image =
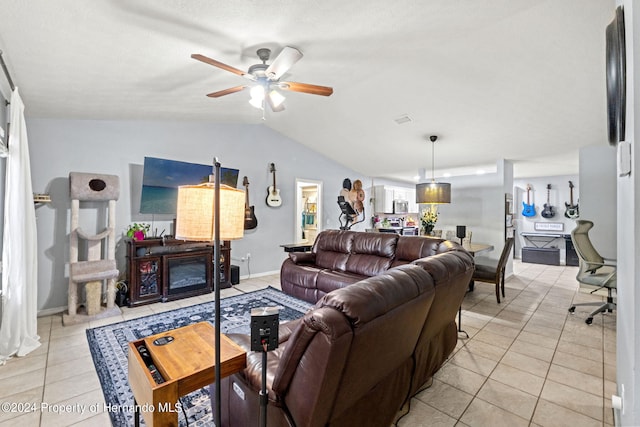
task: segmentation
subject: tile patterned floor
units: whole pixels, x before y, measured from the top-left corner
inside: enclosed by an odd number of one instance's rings
[[[507,281],[505,301],[497,305],[492,285],[477,283],[475,292],[467,294],[463,306],[462,328],[469,334],[469,339],[460,339],[454,353],[435,377],[433,385],[412,399],[410,412],[398,421],[398,426],[613,426],[610,397],[615,391],[615,357],[616,323],[615,315],[596,316],[592,327],[583,323],[589,309],[579,307],[575,315],[569,315],[566,310],[572,301],[585,302],[602,298],[577,292],[576,267],[556,267],[516,262],[514,266],[515,274]],[[61,315],[38,318],[38,327],[42,345],[26,357],[13,359],[0,368],[0,402],[14,403],[13,409],[31,404],[39,409],[33,412],[0,410],[0,426],[111,426],[108,414],[101,410],[104,400],[86,340],[85,329],[211,300],[212,296],[208,295],[124,310],[121,316],[70,327],[62,327]],[[244,280],[232,289],[222,290],[223,298],[279,283],[277,275]],[[78,410],[83,404],[88,409],[83,413]]]

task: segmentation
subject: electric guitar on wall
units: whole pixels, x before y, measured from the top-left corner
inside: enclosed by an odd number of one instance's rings
[[[258,223],[257,219],[254,212],[254,206],[250,206],[249,201],[249,184],[248,179],[245,175],[243,179],[243,184],[245,188],[245,209],[244,228],[245,230],[249,229],[253,229],[257,227]]]
[[[574,186],[571,181],[569,181],[570,193],[570,203],[565,202],[566,209],[565,212],[564,216],[568,218],[573,219],[579,218],[579,207],[577,203],[574,206],[573,199],[573,190]]]
[[[551,218],[555,216],[555,212],[553,207],[550,204],[550,194],[551,184],[547,184],[547,203],[544,204],[544,208],[542,212],[541,213],[542,217],[547,218]]]
[[[280,190],[276,186],[276,173],[275,164],[271,162],[270,167],[270,171],[273,175],[273,185],[269,187],[267,191],[266,204],[271,207],[277,207],[281,206],[282,202],[280,195]]]
[[[527,200],[526,204],[523,200],[523,208],[522,215],[526,217],[532,217],[536,215],[535,209],[534,205],[530,203],[530,196],[531,186],[527,184]]]

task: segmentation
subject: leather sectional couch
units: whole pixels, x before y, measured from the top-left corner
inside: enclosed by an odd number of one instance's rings
[[[303,300],[314,303],[326,294],[336,289],[355,283],[368,277],[378,275],[391,268],[406,264],[418,259],[452,251],[464,251],[460,245],[443,239],[414,236],[400,236],[396,234],[346,231],[340,230],[329,230],[319,233],[310,252],[292,252],[281,266],[280,279],[283,292]]]
[[[319,234],[310,254],[294,254],[283,264],[281,280],[284,291],[309,300],[318,295],[316,305],[300,319],[280,325],[280,347],[267,355],[268,426],[390,426],[401,407],[427,383],[453,350],[457,341],[456,315],[469,283],[474,268],[472,257],[457,244],[439,239],[344,231],[326,231]],[[261,354],[248,351],[247,369],[223,380],[223,425],[230,427],[254,425],[259,418],[259,392],[261,385]],[[232,338],[247,350],[251,348],[249,336],[230,334]]]

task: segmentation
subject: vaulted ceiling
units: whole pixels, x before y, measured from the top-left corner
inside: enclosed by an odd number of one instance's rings
[[[606,144],[605,27],[613,17],[615,0],[413,0],[401,1],[379,0],[221,0],[3,0],[0,4],[0,50],[27,106],[27,117],[134,120],[184,120],[257,124],[261,123],[365,175],[411,181],[420,168],[431,168],[430,134],[438,135],[435,160],[438,172],[465,173],[492,166],[501,158],[514,161],[516,177],[577,173],[579,147]],[[256,52],[259,47],[271,47],[274,57],[285,46],[297,47],[305,56],[290,69],[283,79],[334,87],[330,98],[286,91],[285,112],[263,114],[249,105],[247,90],[212,100],[204,94],[246,83],[241,77],[189,58],[197,52],[240,69],[259,63]],[[408,114],[411,121],[398,125],[395,119]],[[3,93],[7,93],[5,78],[0,78]]]

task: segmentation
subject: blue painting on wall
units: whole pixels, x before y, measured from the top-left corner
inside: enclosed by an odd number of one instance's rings
[[[144,162],[140,213],[147,214],[176,214],[178,187],[184,185],[194,185],[209,181],[209,174],[213,174],[213,166],[149,157],[145,157]],[[221,183],[236,188],[238,180],[239,169],[221,168]]]

